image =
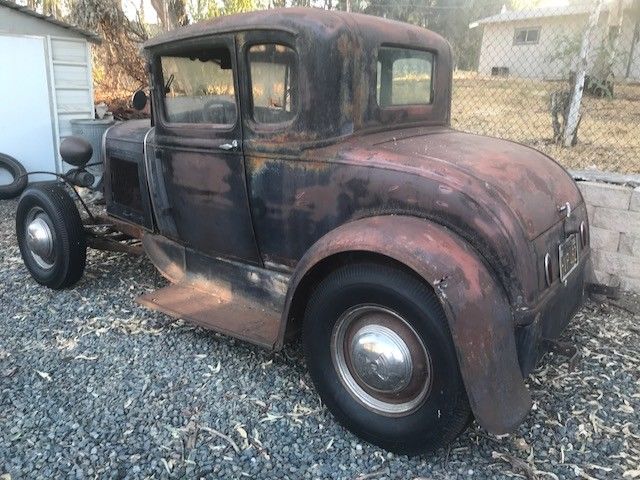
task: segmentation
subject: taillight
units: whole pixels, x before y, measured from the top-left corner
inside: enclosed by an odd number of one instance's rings
[[[579,231],[580,233],[581,245],[583,248],[586,247],[588,238],[587,240],[588,233],[586,225],[584,221],[582,221],[580,225]]]

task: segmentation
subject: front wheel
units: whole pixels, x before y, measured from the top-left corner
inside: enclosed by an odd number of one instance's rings
[[[39,283],[53,289],[60,289],[72,286],[81,278],[85,267],[86,257],[86,242],[81,218],[73,200],[61,185],[54,184],[40,184],[28,188],[22,195],[19,201],[16,214],[16,230],[18,243],[23,260],[32,277]]]
[[[414,275],[399,268],[372,263],[359,263],[344,266],[329,274],[312,294],[303,321],[303,341],[310,374],[323,401],[340,422],[363,439],[391,451],[404,454],[416,454],[432,451],[451,442],[465,429],[472,417],[459,371],[455,350],[442,307],[432,290]]]

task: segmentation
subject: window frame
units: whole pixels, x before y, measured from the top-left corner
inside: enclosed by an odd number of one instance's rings
[[[531,26],[529,27],[514,27],[513,44],[515,46],[532,45],[536,45],[539,43],[540,39],[541,26]],[[535,41],[528,41],[527,39],[530,31],[537,31],[537,36]],[[525,32],[525,40],[520,42],[517,38],[520,32]]]
[[[405,110],[411,108],[421,108],[432,107],[435,102],[435,81],[437,65],[437,60],[438,56],[436,51],[426,48],[416,48],[416,46],[391,44],[384,43],[379,45],[375,51],[373,83],[374,99],[375,104],[381,111],[390,111]],[[378,100],[378,66],[380,49],[391,48],[402,50],[408,50],[427,53],[431,55],[431,70],[429,94],[430,100],[428,103],[415,103],[381,105]],[[394,94],[392,90],[391,96]]]
[[[208,132],[214,131],[221,134],[230,134],[237,131],[241,123],[242,107],[240,96],[239,73],[236,58],[236,45],[233,35],[215,35],[204,39],[198,38],[176,43],[154,51],[151,60],[153,78],[155,83],[154,88],[157,97],[156,108],[158,122],[161,129],[178,136],[187,137],[201,137]],[[234,97],[236,108],[236,120],[231,124],[170,122],[166,114],[164,89],[165,81],[160,58],[168,56],[187,56],[188,50],[222,48],[226,48],[230,53],[232,76],[234,88]]]
[[[246,99],[246,106],[242,108],[247,117],[243,119],[252,131],[259,132],[267,132],[283,130],[293,125],[298,119],[301,110],[300,105],[300,61],[298,52],[296,46],[285,38],[278,36],[275,38],[253,38],[247,41],[242,47],[242,61],[245,72],[246,84],[244,88]],[[253,80],[251,74],[251,65],[249,57],[249,52],[252,47],[261,45],[279,45],[290,49],[294,56],[295,82],[290,82],[290,87],[296,89],[296,96],[295,109],[291,109],[293,114],[291,118],[282,122],[266,123],[255,120],[254,115],[253,86]]]
[[[244,61],[247,73],[247,87],[249,94],[247,101],[249,116],[247,119],[251,124],[262,128],[266,127],[275,126],[279,129],[287,126],[293,123],[297,117],[300,110],[300,64],[297,50],[293,46],[278,40],[266,40],[262,41],[255,41],[244,44]],[[295,105],[291,101],[292,95],[288,96],[292,106],[291,111],[292,115],[290,119],[279,122],[267,123],[256,120],[254,115],[255,111],[255,105],[253,99],[253,79],[251,76],[251,62],[249,59],[249,52],[252,48],[261,45],[278,45],[289,49],[293,55],[293,66],[292,71],[295,71],[295,82],[292,81],[292,75],[289,75],[289,87],[292,92],[295,85]]]

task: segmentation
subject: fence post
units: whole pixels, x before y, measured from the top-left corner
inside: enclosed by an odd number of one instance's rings
[[[590,41],[592,32],[596,29],[603,1],[604,0],[596,0],[595,6],[589,17],[586,28],[582,37],[579,61],[567,116],[566,125],[563,134],[563,146],[570,147],[578,125],[580,117],[580,110],[583,92],[584,88],[585,76],[588,65],[588,60],[590,49]]]

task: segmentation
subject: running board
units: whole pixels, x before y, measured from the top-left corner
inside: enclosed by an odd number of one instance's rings
[[[145,251],[155,266],[170,282],[169,286],[141,296],[137,300],[140,304],[199,325],[261,346],[273,351],[282,348],[286,326],[282,316],[290,279],[289,275],[260,267],[223,258],[208,256],[161,236],[146,233],[141,241]]]
[[[137,302],[144,306],[193,323],[204,328],[209,329],[273,350],[278,340],[281,318],[281,314],[249,298],[244,297],[227,289],[219,289],[206,291],[197,288],[190,284],[177,283],[143,295],[137,298]]]

